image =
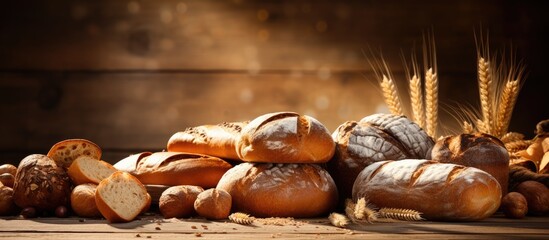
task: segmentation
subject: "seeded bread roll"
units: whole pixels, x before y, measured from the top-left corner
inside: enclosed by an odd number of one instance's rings
[[[312,117],[291,112],[280,112],[262,115],[253,120],[243,128],[240,137],[236,143],[236,148],[239,158],[247,162],[288,163],[324,163],[330,160],[333,155],[335,148],[335,144],[326,128],[317,120]]]
[[[84,139],[68,139],[59,142],[53,145],[47,154],[47,156],[51,158],[55,161],[57,165],[67,169],[75,159],[80,156],[84,155],[92,157],[96,159],[101,159],[102,152],[99,146],[92,142],[88,140]]]
[[[235,141],[239,136],[243,127],[248,123],[246,122],[232,122],[230,123],[223,123],[216,125],[206,125],[188,128],[183,131],[175,133],[169,140],[167,146],[167,150],[171,152],[185,152],[203,154],[228,159],[238,160],[239,158],[236,152],[235,145]]]
[[[95,200],[95,193],[97,186],[96,184],[89,183],[87,184],[82,184],[77,186],[72,190],[71,195],[71,205],[72,209],[78,216],[83,217],[94,218],[101,217],[101,214],[98,209]]]
[[[502,188],[503,197],[508,192],[509,176],[509,154],[503,143],[499,139],[487,134],[478,133],[476,134],[462,134],[454,136],[448,136],[438,140],[431,152],[431,159],[437,161],[445,163],[450,163],[478,168],[489,173],[497,179]]]
[[[337,205],[338,196],[335,184],[327,171],[315,164],[281,164],[259,163],[242,163],[229,170],[222,178],[216,188],[227,191],[232,196],[232,212],[244,212],[257,217],[294,217],[298,218],[309,217],[317,217],[328,213]]]
[[[353,199],[367,198],[368,202],[379,208],[398,208],[411,209],[421,212],[423,217],[429,220],[460,221],[473,221],[485,219],[490,216],[499,208],[501,197],[501,188],[497,180],[487,173],[476,168],[425,160],[415,160],[385,161],[373,163],[362,171],[358,176],[353,186]]]
[[[124,166],[119,168],[135,169],[132,174],[136,176],[143,184],[150,184],[174,186],[181,185],[190,185],[199,186],[205,188],[210,188],[215,187],[223,174],[233,166],[220,158],[200,154],[173,152],[158,152],[148,156],[140,158],[137,156],[131,156],[120,161],[114,166]]]
[[[194,203],[198,195],[204,191],[202,187],[186,185],[182,185],[178,186],[173,186],[165,190],[161,195],[159,201],[159,209],[164,218],[177,218],[190,217],[195,214],[194,207]]]
[[[74,185],[78,185],[86,183],[90,183],[99,184],[100,181],[108,177],[117,170],[110,164],[104,161],[100,160],[84,155],[82,155],[75,159],[68,169],[68,174],[72,181]]]
[[[15,183],[13,189],[14,193],[13,198],[15,203],[21,208],[32,207],[39,211],[53,211],[59,206],[67,206],[72,188],[71,180],[63,167],[57,165],[55,161],[45,155],[37,154],[26,156],[19,164],[15,178]]]
[[[125,172],[117,171],[107,178],[101,181],[97,187],[95,195],[95,200],[97,207],[103,216],[111,223],[118,222],[130,222],[146,209],[148,209],[151,203],[151,198],[143,184],[136,178],[130,174]]]
[[[345,122],[336,129],[332,136],[336,144],[336,150],[334,158],[328,164],[328,168],[331,175],[337,184],[341,199],[345,199],[351,196],[353,184],[357,176],[364,168],[373,163],[386,160],[397,160],[409,158],[421,159],[425,159],[434,142],[418,125],[403,116],[398,116],[390,114],[376,114],[363,118],[360,122],[352,121]]]

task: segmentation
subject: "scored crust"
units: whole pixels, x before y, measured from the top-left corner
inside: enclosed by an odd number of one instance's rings
[[[88,140],[84,139],[68,139],[59,142],[53,145],[47,154],[47,156],[51,158],[55,161],[57,165],[66,168],[68,168],[75,159],[80,156],[84,155],[92,157],[96,159],[101,159],[102,151],[98,145]]]

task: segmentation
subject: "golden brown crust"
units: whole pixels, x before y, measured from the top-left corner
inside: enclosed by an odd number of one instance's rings
[[[12,215],[16,213],[18,209],[13,200],[13,189],[9,187],[5,186],[0,186],[0,216],[5,216]]]
[[[75,159],[68,169],[67,172],[72,181],[74,185],[78,185],[82,184],[89,183],[99,184],[100,181],[107,177],[111,174],[117,171],[112,165],[104,161],[96,159],[86,156],[81,156]],[[89,164],[93,164],[93,167],[87,168],[84,165],[86,160]]]
[[[227,172],[220,181],[217,188],[227,191],[232,197],[233,212],[244,212],[259,217],[294,217],[298,218],[309,217],[317,217],[326,214],[334,208],[337,203],[338,197],[337,189],[330,175],[316,164],[281,164],[259,163],[242,163]]]
[[[194,204],[194,209],[199,215],[208,219],[215,220],[227,219],[231,211],[232,202],[232,198],[230,194],[224,190],[220,189],[216,189],[212,188],[205,191],[199,194]]]
[[[8,173],[13,175],[14,176],[16,175],[17,167],[11,164],[3,164],[1,165],[0,166],[0,174]]]
[[[194,205],[195,201],[198,195],[205,190],[201,187],[197,186],[183,185],[171,187],[165,190],[160,197],[159,202],[159,209],[164,218],[177,218],[190,217],[195,214]]]
[[[248,122],[225,122],[217,125],[205,125],[188,128],[183,131],[175,133],[169,140],[167,146],[167,150],[171,152],[186,152],[195,153],[213,156],[226,159],[239,160],[235,147],[235,141],[239,136],[242,129]]]
[[[460,221],[472,221],[479,220],[489,217],[498,209],[501,198],[501,188],[498,182],[489,174],[475,168],[424,160],[407,160],[376,162],[363,170],[358,176],[353,188],[353,199],[367,198],[368,202],[379,208],[392,208],[413,209],[421,212],[423,217],[429,220]]]
[[[236,142],[236,150],[240,159],[247,162],[286,163],[324,163],[330,160],[334,153],[335,149],[335,144],[328,131],[319,121],[311,117],[291,112],[279,112],[262,115],[256,118],[243,128],[240,137]]]
[[[85,217],[94,218],[101,217],[101,214],[98,209],[95,200],[95,193],[97,186],[96,184],[89,183],[87,184],[82,184],[75,187],[71,193],[71,205],[72,209],[77,215],[81,217]]]
[[[142,153],[133,154],[119,161],[115,164],[114,163],[113,167],[120,171],[128,172],[129,173],[134,175],[136,174],[136,170],[139,163],[152,154],[152,152],[140,152]]]
[[[96,159],[101,159],[102,152],[100,147],[96,144],[88,140],[84,139],[68,139],[59,142],[53,145],[47,154],[47,156],[51,158],[55,161],[57,165],[66,168],[68,168],[75,159],[79,156],[84,155],[92,157]]]
[[[219,180],[226,171],[230,169],[232,165],[221,159],[216,157],[190,153],[172,152],[156,152],[138,162],[137,170],[134,175],[144,184],[154,184],[174,186],[179,185],[190,185],[199,186],[205,188],[211,188],[216,186]]]

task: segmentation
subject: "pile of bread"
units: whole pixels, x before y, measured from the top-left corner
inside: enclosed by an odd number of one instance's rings
[[[434,141],[416,124],[405,117],[386,114],[375,114],[358,121],[345,122],[331,134],[324,125],[312,117],[291,112],[279,112],[262,115],[248,122],[226,123],[193,127],[174,134],[167,143],[167,151],[137,153],[121,160],[113,165],[101,160],[101,149],[91,141],[80,139],[70,139],[56,143],[46,155],[34,154],[23,159],[15,171],[15,167],[10,167],[14,185],[0,187],[0,215],[23,213],[28,216],[42,212],[54,212],[59,216],[67,216],[70,209],[77,215],[83,217],[103,217],[112,222],[131,221],[155,204],[164,217],[190,217],[197,214],[210,219],[225,219],[233,212],[242,212],[258,217],[322,217],[337,209],[338,204],[349,198],[356,200],[365,197],[372,206],[411,209],[421,212],[427,220],[467,221],[484,219],[490,216],[499,208],[502,196],[506,194],[509,172],[509,154],[498,138],[483,134],[450,136]],[[166,187],[160,195],[151,195],[147,188],[158,185]]]

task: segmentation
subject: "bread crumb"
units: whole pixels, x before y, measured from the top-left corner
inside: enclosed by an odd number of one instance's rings
[[[287,226],[300,226],[305,224],[308,222],[294,220],[293,218],[283,218],[273,217],[271,218],[256,218],[255,220],[259,222],[264,225],[268,225]]]
[[[152,238],[152,236],[146,236],[146,238]]]
[[[202,233],[198,233],[200,232],[194,234],[196,238],[197,237],[202,237]]]
[[[161,228],[159,227],[155,227],[155,230],[161,230]]]
[[[142,236],[138,233],[138,234],[135,235],[135,237],[139,237],[138,238]]]
[[[193,229],[197,229],[197,227],[193,225],[193,226],[190,227]]]

